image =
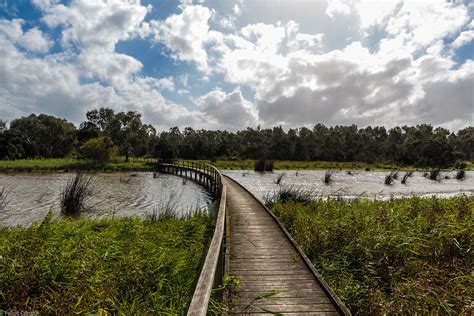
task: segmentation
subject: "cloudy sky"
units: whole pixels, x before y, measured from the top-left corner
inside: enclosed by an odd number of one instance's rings
[[[48,113],[80,124],[86,111],[105,105],[118,110],[137,110],[143,113],[145,121],[163,130],[171,126],[234,130],[257,125],[290,127],[311,126],[318,122],[330,125],[347,124],[388,126],[424,123],[455,129],[473,125],[474,105],[474,1],[328,0],[141,0],[0,0],[0,118],[6,120],[34,113]]]

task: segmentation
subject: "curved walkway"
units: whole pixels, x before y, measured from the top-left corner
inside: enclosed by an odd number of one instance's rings
[[[346,309],[313,268],[311,264],[307,264],[307,259],[296,246],[294,242],[262,204],[251,194],[239,184],[228,177],[224,177],[224,184],[227,188],[227,199],[226,204],[228,215],[229,231],[226,238],[228,275],[236,277],[240,282],[240,288],[228,297],[230,314],[256,314],[281,313],[285,315],[331,315],[348,314]]]

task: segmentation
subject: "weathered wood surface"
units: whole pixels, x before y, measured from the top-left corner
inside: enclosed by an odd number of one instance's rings
[[[248,192],[234,181],[224,176],[224,185],[227,189],[226,209],[229,223],[226,245],[227,246],[228,274],[237,278],[241,282],[239,290],[231,292],[228,299],[229,309],[229,314],[249,314],[256,315],[267,312],[282,313],[286,315],[336,315],[348,313],[344,307],[340,307],[326,291],[293,244],[277,222],[262,205]],[[277,293],[265,299],[258,299],[263,294],[271,292]]]

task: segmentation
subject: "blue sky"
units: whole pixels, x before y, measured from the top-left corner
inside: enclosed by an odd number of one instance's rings
[[[0,0],[0,119],[9,120],[32,113],[45,113],[63,117],[77,124],[84,120],[85,111],[101,106],[108,106],[118,111],[135,110],[143,113],[144,120],[162,130],[172,126],[235,130],[257,125],[293,127],[312,126],[316,123],[395,126],[425,123],[456,129],[473,125],[474,101],[474,5],[468,1],[447,1],[288,0],[273,1],[253,0],[220,1],[216,0],[146,0]]]

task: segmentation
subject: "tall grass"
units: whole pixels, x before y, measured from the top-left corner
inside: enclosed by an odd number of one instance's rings
[[[305,189],[301,187],[292,185],[283,185],[276,191],[269,193],[265,195],[264,200],[265,205],[270,207],[275,204],[280,203],[296,202],[297,203],[309,203],[313,198],[313,191]]]
[[[315,265],[325,279],[354,314],[362,315],[469,314],[472,310],[472,303],[474,299],[473,257],[474,197],[460,196],[447,199],[411,197],[384,201],[359,199],[354,201],[318,200],[308,203],[274,203],[271,208]]]
[[[125,162],[125,160],[119,157],[118,157],[106,163],[90,160],[70,158],[31,159],[17,160],[0,160],[0,171],[15,172],[49,171],[118,171],[153,171],[154,167],[155,166],[147,164],[144,162]]]
[[[162,219],[154,222],[132,218],[124,219],[78,220],[62,219],[54,222],[49,218],[41,224],[35,224],[29,228],[4,228],[0,230],[0,308],[4,310],[17,311],[37,311],[42,315],[52,315],[95,314],[100,310],[116,315],[184,315],[191,299],[195,284],[200,272],[200,265],[204,257],[213,229],[213,222],[211,216],[204,214],[198,214],[188,218],[167,220]]]
[[[464,179],[466,175],[464,169],[458,169],[456,173],[456,179],[458,180],[462,180]]]
[[[392,185],[397,176],[397,172],[396,171],[392,171],[385,177],[384,184],[387,185]]]
[[[402,184],[406,184],[407,181],[409,177],[411,177],[413,175],[413,171],[407,171],[403,176],[401,182]]]
[[[0,188],[0,211],[4,209],[6,205],[7,201],[7,197],[9,192],[7,190],[5,186],[2,186],[1,190]]]
[[[438,181],[440,179],[441,175],[441,169],[437,168],[436,169],[432,169],[429,174],[429,179],[431,180]]]
[[[78,214],[87,209],[88,207],[87,203],[94,194],[94,187],[95,185],[92,177],[83,173],[76,173],[75,176],[71,177],[62,191],[61,196],[61,210],[62,214],[67,215],[73,215]]]
[[[323,182],[327,185],[329,185],[331,183],[332,179],[331,179],[333,172],[331,171],[326,171],[324,177]]]
[[[281,175],[280,173],[274,181],[275,184],[280,185],[283,179],[286,175],[286,173],[281,173]]]

